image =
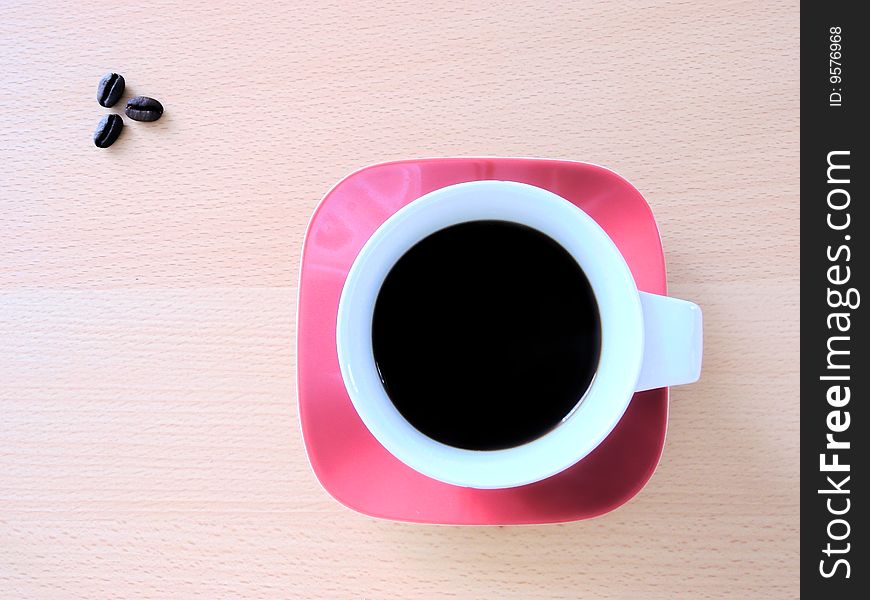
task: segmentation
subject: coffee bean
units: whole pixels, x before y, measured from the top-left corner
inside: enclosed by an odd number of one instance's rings
[[[123,126],[123,121],[119,114],[106,114],[100,121],[94,133],[94,144],[100,148],[107,148],[115,142],[121,133]]]
[[[116,73],[107,73],[100,81],[98,85],[97,96],[98,103],[104,107],[110,107],[114,106],[123,94],[125,87],[125,81],[124,77]]]
[[[162,104],[155,99],[143,96],[138,96],[130,99],[127,104],[125,112],[131,119],[138,121],[155,121],[160,118],[164,111]]]

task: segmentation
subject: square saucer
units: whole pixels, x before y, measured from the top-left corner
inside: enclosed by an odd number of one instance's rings
[[[328,192],[316,209],[306,232],[300,273],[297,325],[298,402],[304,440],[311,466],[323,487],[340,503],[369,516],[407,522],[474,525],[536,524],[574,521],[598,516],[619,507],[639,492],[654,472],[662,451],[667,427],[668,388],[636,393],[619,423],[596,449],[569,469],[542,481],[515,488],[487,490],[465,488],[443,483],[418,473],[388,453],[363,425],[345,389],[338,364],[335,335],[338,304],[346,276],[357,254],[375,230],[396,211],[421,196],[442,187],[477,180],[508,180],[545,188],[580,207],[604,229],[622,253],[641,291],[666,295],[666,274],[661,240],[651,210],[639,192],[624,179],[603,167],[571,161],[506,158],[450,158],[399,161],[369,166],[349,175]]]

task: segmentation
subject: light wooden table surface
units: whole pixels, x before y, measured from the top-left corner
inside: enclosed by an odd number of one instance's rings
[[[205,597],[384,598],[794,598],[798,595],[799,513],[798,7],[796,2],[626,0],[619,2],[253,2],[44,2],[0,3],[0,596],[11,598]],[[306,462],[297,418],[294,343],[296,285],[303,231],[315,204],[334,182],[359,166],[392,159],[442,155],[544,156],[590,161],[615,168],[642,191],[657,214],[668,258],[671,293],[700,302],[706,318],[705,369],[701,383],[673,391],[669,437],[659,469],[644,491],[618,511],[586,523],[515,528],[431,527],[377,521],[343,509],[320,488]],[[167,114],[154,124],[131,123],[110,150],[94,149],[90,135],[105,110],[93,98],[100,75],[114,69],[126,75],[129,92],[162,99]]]

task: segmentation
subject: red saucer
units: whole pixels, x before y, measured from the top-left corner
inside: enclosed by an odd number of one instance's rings
[[[355,172],[338,183],[322,200],[309,223],[305,238],[299,288],[297,345],[299,410],[307,452],[315,474],[325,489],[343,505],[373,517],[422,523],[496,525],[565,522],[595,517],[618,507],[638,493],[651,476],[660,458],[667,426],[668,388],[636,393],[617,427],[592,453],[566,471],[542,481],[517,488],[494,490],[469,489],[446,484],[417,473],[389,454],[366,429],[354,409],[344,387],[338,365],[335,337],[337,307],[346,275],[357,254],[373,232],[399,208],[425,194],[448,185],[477,180],[511,180],[545,188],[580,206],[605,230],[620,249],[641,291],[666,294],[666,277],[662,247],[654,217],[640,193],[619,175],[601,167],[577,162],[533,159],[454,158],[413,160],[374,165]]]

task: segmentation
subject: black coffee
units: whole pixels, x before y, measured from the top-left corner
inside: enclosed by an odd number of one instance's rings
[[[377,297],[373,323],[373,352],[385,389],[398,410],[414,427],[431,438],[456,447],[481,450],[504,449],[536,439],[558,425],[578,403],[596,371],[600,349],[600,326],[596,301],[586,277],[572,256],[548,236],[531,228],[503,221],[477,221],[449,227],[433,234],[412,247],[390,271]]]
[[[96,146],[100,148],[106,148],[112,145],[119,137],[123,129],[123,120],[118,114],[107,114],[101,118],[94,133],[93,139]]]
[[[164,109],[161,103],[155,99],[143,96],[137,96],[128,100],[125,110],[126,115],[133,120],[149,122],[158,120],[162,116]]]
[[[107,73],[100,81],[98,85],[97,98],[100,105],[104,107],[110,107],[114,106],[123,94],[125,87],[125,81],[124,77],[116,73]]]

